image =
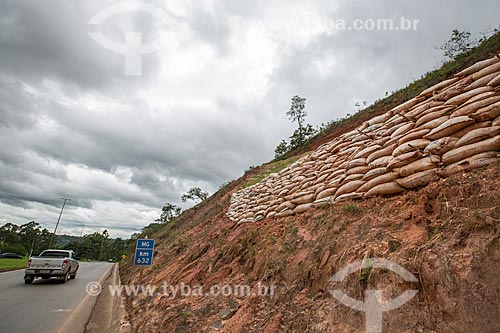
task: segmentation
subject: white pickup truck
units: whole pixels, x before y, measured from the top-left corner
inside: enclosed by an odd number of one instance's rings
[[[30,258],[25,272],[24,280],[26,284],[31,284],[35,278],[39,277],[43,279],[48,279],[52,277],[57,277],[61,283],[65,283],[69,279],[75,279],[79,267],[79,263],[75,258],[74,252],[70,250],[54,250],[50,249],[44,251],[37,257]]]

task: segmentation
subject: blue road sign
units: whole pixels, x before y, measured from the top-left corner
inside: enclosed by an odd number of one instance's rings
[[[144,250],[142,249],[137,249],[135,253],[135,255],[134,262],[135,266],[149,266],[152,264],[153,258],[153,250],[151,249]]]
[[[134,260],[134,266],[148,266],[152,265],[153,260],[153,256],[155,241],[151,239],[138,239],[137,242]]]
[[[138,239],[137,242],[136,249],[154,249],[155,243],[156,242],[152,239]]]

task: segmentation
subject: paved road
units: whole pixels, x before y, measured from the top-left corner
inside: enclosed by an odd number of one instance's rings
[[[60,284],[53,280],[44,281],[38,278],[30,285],[25,285],[23,280],[24,270],[0,273],[0,332],[28,332],[55,333],[63,324],[72,312],[82,301],[86,295],[85,286],[92,281],[98,281],[108,270],[113,265],[106,263],[89,263],[81,262],[77,276],[75,280],[70,280],[64,284]]]

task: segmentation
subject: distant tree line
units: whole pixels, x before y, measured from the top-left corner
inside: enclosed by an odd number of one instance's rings
[[[50,245],[53,233],[44,228],[42,229],[38,222],[32,221],[20,226],[12,223],[8,223],[0,227],[0,252],[3,253],[7,252],[14,253],[27,257],[39,254],[50,247],[58,249],[66,249],[75,251],[76,255],[85,260],[120,260],[122,256],[126,254],[131,240],[125,240],[120,238],[110,239],[108,231],[104,230],[102,233],[96,232],[79,237],[72,237],[73,240],[66,244],[59,244],[57,240],[59,236],[56,236],[54,244]]]
[[[38,253],[49,247],[53,233],[49,232],[46,228],[41,228],[39,223],[32,221],[20,226],[12,223],[8,223],[0,227],[0,252],[5,253],[5,252],[14,253],[24,256],[28,256],[34,253]]]

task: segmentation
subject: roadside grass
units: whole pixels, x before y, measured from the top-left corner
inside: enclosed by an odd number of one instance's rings
[[[0,258],[0,271],[6,271],[24,268],[26,267],[28,260],[27,258],[19,259],[12,259]]]

